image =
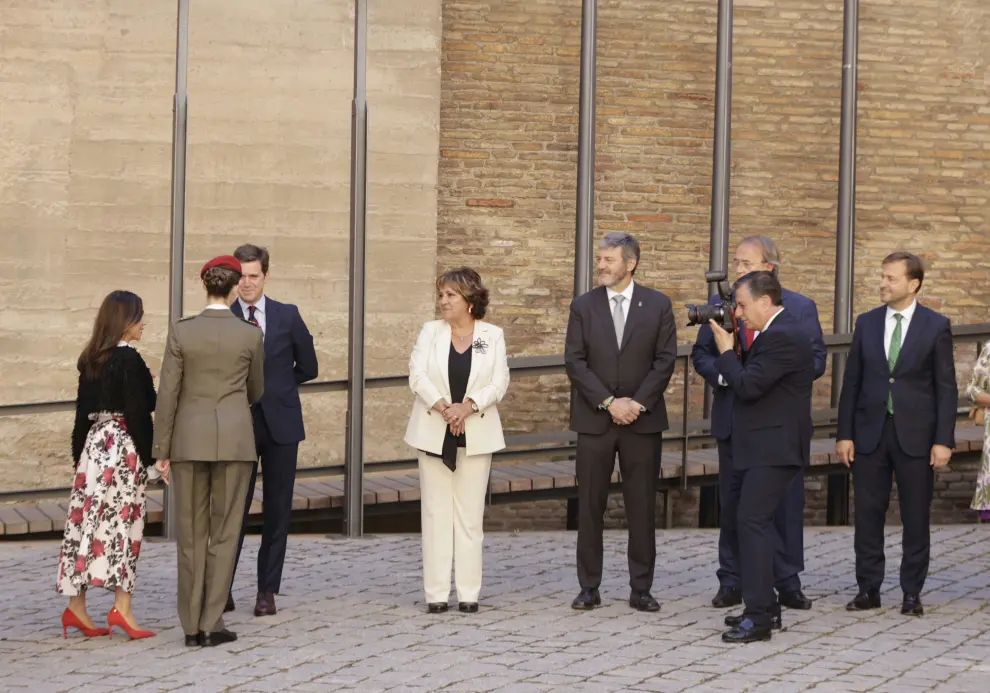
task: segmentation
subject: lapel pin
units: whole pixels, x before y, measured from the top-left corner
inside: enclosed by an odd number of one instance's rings
[[[638,307],[642,307],[642,302],[640,302],[642,301],[638,302]]]

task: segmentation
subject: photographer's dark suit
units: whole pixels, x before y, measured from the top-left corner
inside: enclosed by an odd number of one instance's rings
[[[930,539],[930,508],[933,490],[933,472],[930,462],[931,447],[937,444],[953,449],[958,396],[949,319],[915,302],[895,367],[890,371],[885,343],[885,325],[894,313],[884,305],[857,317],[839,403],[837,440],[853,440],[856,454],[851,466],[855,490],[855,541],[857,581],[861,590],[879,590],[883,582],[885,567],[883,527],[892,484],[892,474],[896,474],[903,529],[903,555],[899,579],[905,595],[918,595],[922,591],[929,567]],[[888,394],[892,399],[893,415],[887,412]]]
[[[631,588],[638,593],[648,592],[652,586],[656,553],[655,538],[656,481],[659,475],[662,432],[669,427],[663,394],[675,368],[677,342],[671,301],[661,293],[634,283],[620,348],[606,288],[599,287],[572,301],[565,343],[565,368],[577,395],[572,398],[570,428],[578,434],[576,467],[579,499],[577,566],[581,588],[599,588],[602,576],[603,551],[602,534],[611,476],[618,452],[629,535],[628,556]],[[616,425],[600,404],[610,396],[631,398],[646,408],[632,425]]]
[[[254,435],[263,475],[263,521],[262,540],[258,556],[258,593],[279,593],[288,536],[299,442],[305,439],[305,434],[298,385],[317,378],[318,364],[312,337],[295,305],[280,303],[265,295],[264,371],[265,392],[260,401],[252,406],[254,430],[243,435]],[[258,465],[256,460],[253,469],[238,547],[239,558],[257,477]],[[231,310],[239,317],[244,317],[239,301],[234,301]]]
[[[716,366],[733,392],[731,445],[733,468],[728,484],[722,521],[731,536],[738,537],[734,553],[739,557],[745,610],[743,616],[759,627],[769,627],[772,607],[776,600],[774,593],[774,549],[776,542],[773,517],[785,493],[797,474],[809,464],[812,429],[811,410],[812,387],[815,377],[812,349],[804,329],[794,316],[786,308],[776,315],[754,342],[743,366],[732,350],[716,358]]]
[[[732,432],[732,412],[734,400],[732,388],[719,382],[718,358],[719,354],[710,325],[702,324],[692,351],[692,360],[696,371],[713,389],[711,420],[712,435],[717,439],[719,459],[719,485],[722,518],[725,517],[725,503],[734,468],[731,442]],[[778,538],[774,561],[776,588],[782,592],[793,592],[801,589],[799,573],[804,570],[803,529],[803,518],[805,497],[803,468],[791,483],[773,519]],[[814,363],[815,380],[825,373],[827,355],[816,305],[812,299],[785,289],[782,293],[782,303],[790,318],[797,321],[800,330],[810,342]],[[720,525],[718,579],[722,587],[737,589],[741,586],[738,557],[732,550],[736,539],[726,532],[724,520]],[[717,295],[709,301],[713,304],[722,303]]]

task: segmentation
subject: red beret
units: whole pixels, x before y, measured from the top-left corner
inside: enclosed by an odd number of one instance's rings
[[[201,269],[201,279],[208,270],[217,267],[222,267],[242,273],[242,268],[240,263],[235,256],[228,255],[218,256],[207,262]]]

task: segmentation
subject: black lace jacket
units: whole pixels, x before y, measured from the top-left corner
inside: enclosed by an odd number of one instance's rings
[[[88,415],[100,412],[118,412],[123,414],[128,432],[133,440],[142,463],[147,467],[155,462],[151,455],[153,428],[152,416],[156,403],[156,394],[151,373],[138,351],[128,346],[119,346],[113,349],[98,379],[89,379],[80,373],[77,396],[75,422],[72,434],[72,455],[74,462],[78,463],[89,431],[92,425]]]

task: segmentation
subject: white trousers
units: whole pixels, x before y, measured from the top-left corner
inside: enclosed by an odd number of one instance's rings
[[[451,472],[441,459],[419,452],[424,588],[427,603],[447,603],[450,595],[452,565],[456,563],[455,583],[459,602],[477,602],[481,588],[483,567],[483,518],[491,464],[491,454],[467,456],[463,448],[458,448],[455,472]]]

